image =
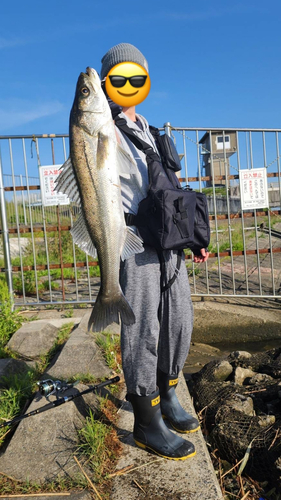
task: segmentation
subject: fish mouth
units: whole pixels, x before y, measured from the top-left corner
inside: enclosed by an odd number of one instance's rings
[[[117,90],[117,92],[121,95],[126,97],[130,97],[135,95],[140,91],[133,92],[135,93],[126,94],[121,92]]]
[[[92,68],[91,67],[87,67],[85,73],[81,73],[83,74],[83,76],[92,78],[97,76],[98,75],[96,71]]]

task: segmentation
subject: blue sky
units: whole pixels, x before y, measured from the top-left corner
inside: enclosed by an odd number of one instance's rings
[[[145,116],[152,125],[161,126],[167,121],[178,127],[220,127],[279,128],[281,113],[280,83],[281,69],[280,63],[281,45],[280,23],[281,19],[281,0],[249,0],[229,2],[220,0],[182,1],[175,2],[164,0],[116,1],[90,0],[77,2],[72,0],[24,1],[15,0],[11,2],[1,2],[0,63],[1,72],[0,87],[0,135],[20,134],[63,133],[68,132],[68,121],[78,75],[89,65],[100,71],[100,60],[110,47],[121,42],[131,43],[139,48],[148,59],[152,90],[146,100],[138,106],[138,111]]]

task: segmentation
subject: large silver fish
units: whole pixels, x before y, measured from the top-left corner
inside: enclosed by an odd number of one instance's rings
[[[119,282],[120,256],[122,260],[135,253],[143,252],[142,240],[125,225],[120,186],[119,173],[130,173],[134,175],[135,164],[132,159],[118,144],[110,109],[102,89],[99,77],[96,71],[91,68],[87,68],[86,73],[81,73],[77,83],[75,98],[70,115],[70,157],[63,166],[56,185],[56,190],[68,195],[71,200],[79,204],[81,208],[80,214],[71,231],[74,242],[84,251],[95,258],[98,256],[101,275],[101,286],[88,325],[89,330],[100,331],[113,322],[119,323],[119,314],[126,325],[135,323],[135,315],[123,294]]]

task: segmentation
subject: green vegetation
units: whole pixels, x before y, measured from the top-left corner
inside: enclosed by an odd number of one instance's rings
[[[218,195],[226,196],[226,187],[215,187],[215,194]],[[212,197],[213,193],[213,187],[207,187],[202,189],[202,193],[203,193],[207,196],[211,195]],[[200,190],[195,190],[198,191]]]
[[[16,311],[12,311],[12,307],[11,300],[6,283],[5,283],[4,279],[0,278],[0,357],[6,357],[6,354],[4,350],[5,346],[15,331],[20,328],[24,320]]]
[[[83,476],[79,474],[76,478],[59,478],[55,481],[48,482],[42,485],[28,480],[21,482],[16,481],[4,475],[0,475],[0,490],[2,495],[6,495],[13,494],[20,496],[26,494],[27,496],[31,494],[40,493],[59,493],[64,492],[70,490],[74,488],[85,489],[87,486],[87,481]]]
[[[22,265],[32,267],[36,264],[38,266],[47,264],[46,250],[42,231],[39,233],[35,233],[35,244],[36,254],[34,258],[30,232],[21,237],[28,238],[29,242],[22,257]],[[35,270],[23,271],[24,287],[22,281],[22,272],[15,272],[13,275],[13,288],[15,293],[22,296],[24,291],[27,296],[36,294]],[[74,260],[77,262],[86,262],[86,255],[75,245],[75,259],[74,258],[72,237],[68,231],[62,231],[61,235],[62,251],[62,260],[64,264],[74,264]],[[59,239],[58,232],[49,232],[47,235],[48,256],[50,265],[55,264],[60,264],[59,243]],[[44,270],[38,270],[36,273],[38,284],[39,293],[45,291],[49,291],[49,280],[45,278],[48,276],[48,269]],[[77,268],[75,273],[75,267],[63,269],[63,278],[72,281],[81,278],[83,272],[85,277],[88,271]],[[61,268],[56,269],[50,269],[50,281],[52,290],[59,290],[60,284],[55,281],[61,279]],[[89,267],[89,277],[100,277],[100,267],[97,265]],[[20,257],[16,257],[12,259],[12,266],[21,266],[21,262]],[[4,267],[3,257],[0,261],[0,267]]]
[[[109,440],[110,428],[102,422],[95,419],[93,414],[90,410],[90,413],[86,420],[84,427],[78,432],[80,439],[79,452],[87,458],[87,462],[95,474],[95,480],[98,481],[102,478],[104,470],[104,464],[109,457],[110,451],[107,447],[105,442]]]
[[[27,400],[30,398],[36,387],[35,383],[38,375],[35,370],[28,370],[27,372],[7,377],[2,377],[1,381],[2,387],[0,390],[0,424],[4,421],[13,419],[15,416],[19,415]],[[4,427],[0,429],[0,447],[8,429]]]
[[[1,382],[3,387],[0,391],[0,422],[3,420],[10,420],[20,413],[22,409],[36,388],[36,382],[42,373],[43,373],[50,361],[62,344],[66,342],[73,328],[73,322],[67,323],[60,328],[57,338],[52,348],[47,355],[41,357],[40,361],[37,363],[36,370],[29,369],[26,372],[19,375],[12,375],[8,377],[2,377]],[[7,355],[8,353],[5,348],[5,345],[14,331],[11,327],[8,334],[6,330],[0,338],[2,350],[0,353],[2,357]],[[0,446],[2,443],[3,438],[7,431],[8,430],[4,428],[0,430]]]
[[[108,333],[104,333],[96,338],[96,343],[101,349],[103,353],[106,362],[109,367],[113,370],[117,372],[121,372],[120,363],[121,365],[120,343],[120,339],[118,335],[112,335]]]
[[[231,221],[231,229],[232,251],[244,251],[243,234],[241,220],[238,219]],[[218,234],[219,252],[230,250],[230,243],[229,234],[228,221],[220,221],[220,225],[218,227]],[[212,253],[217,253],[217,247],[215,227],[213,224],[213,231],[211,234],[211,241],[209,247],[209,251]],[[246,248],[248,241],[256,236],[256,231],[246,230],[245,233]],[[245,222],[250,228],[249,223],[252,224],[252,220],[248,221],[246,220]],[[262,233],[258,231],[258,237],[262,237]],[[261,224],[262,220],[258,220],[258,225]]]
[[[192,265],[191,261],[187,261],[186,263],[187,273],[188,271],[188,276],[193,276],[193,273],[196,276],[200,274],[201,271],[199,265],[196,264]]]
[[[106,481],[109,472],[113,471],[115,462],[121,451],[121,444],[118,438],[115,426],[117,419],[117,408],[111,401],[106,398],[100,398],[100,406],[98,415],[94,415],[91,409],[83,427],[78,433],[80,441],[77,452],[86,458],[87,465],[93,470],[94,482],[100,483]],[[108,498],[107,495],[103,498]]]
[[[60,256],[59,234],[58,231],[48,231],[45,236],[43,231],[36,231],[38,224],[43,226],[43,218],[42,207],[36,206],[31,209],[32,222],[34,230],[35,256],[32,243],[32,236],[30,232],[21,234],[21,238],[27,239],[28,243],[22,256],[22,262],[19,256],[12,259],[12,266],[38,266],[47,264],[46,246],[48,253],[48,258],[50,265],[54,264],[59,265],[62,257],[63,264],[74,264],[74,262],[86,262],[86,256],[73,242],[70,232],[65,230],[61,230],[61,238],[62,256]],[[33,270],[23,271],[24,285],[22,283],[22,272],[14,273],[13,278],[13,285],[15,293],[22,296],[24,291],[27,296],[36,294],[35,271]],[[17,204],[17,209],[18,217],[16,217],[14,201],[8,201],[6,205],[9,227],[16,227],[17,223],[21,226],[30,226],[31,223],[29,209],[19,202]],[[44,220],[47,228],[58,225],[57,211],[56,207],[45,207],[44,212]],[[49,280],[41,279],[48,276],[48,270],[41,270],[36,272],[39,293],[49,290]],[[81,277],[82,273],[86,276],[86,270],[80,268],[76,269],[76,274],[74,267],[63,269],[63,276],[65,279],[74,280]],[[70,207],[60,207],[60,222],[61,226],[70,226]],[[60,288],[60,283],[54,283],[55,280],[61,280],[61,269],[50,269],[51,289],[56,290]],[[100,277],[100,272],[99,266],[90,266],[89,271],[90,277]],[[0,258],[0,267],[4,268],[4,259]]]
[[[64,318],[69,318],[73,317],[74,311],[73,306],[69,306],[71,307],[67,307],[66,310],[63,315]]]

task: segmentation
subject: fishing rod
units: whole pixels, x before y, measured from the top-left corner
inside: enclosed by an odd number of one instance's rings
[[[18,416],[11,420],[0,424],[0,428],[13,425],[19,422],[24,419],[51,409],[60,406],[65,403],[67,403],[85,394],[92,392],[97,392],[102,388],[108,385],[116,383],[120,381],[120,377],[116,376],[101,383],[91,387],[81,392],[71,395],[62,397],[58,397],[58,394],[67,390],[68,389],[73,388],[75,384],[68,385],[67,383],[59,381],[45,380],[36,384],[38,384],[40,393],[47,398],[51,395],[56,394],[57,398],[55,401],[50,402],[44,406],[23,415]]]

